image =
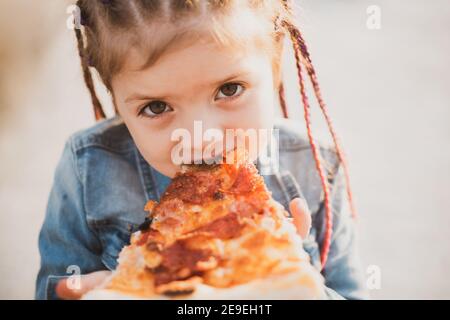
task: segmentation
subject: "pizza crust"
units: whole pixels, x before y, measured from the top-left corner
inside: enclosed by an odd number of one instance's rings
[[[195,291],[189,294],[182,294],[171,297],[166,295],[143,296],[123,291],[104,289],[96,289],[86,294],[82,299],[91,300],[107,300],[111,299],[116,300],[178,300],[256,300],[299,300],[324,299],[323,282],[319,274],[315,271],[311,265],[306,263],[298,267],[298,271],[289,273],[282,275],[270,276],[263,279],[254,280],[249,283],[234,286],[227,288],[218,288],[207,285],[201,283],[197,285]]]

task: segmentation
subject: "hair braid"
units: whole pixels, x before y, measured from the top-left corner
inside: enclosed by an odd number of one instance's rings
[[[279,92],[278,90],[279,95],[280,107],[281,105],[282,113],[284,118],[288,118],[287,105],[286,106],[285,93],[284,86],[283,82],[281,82],[279,88]]]
[[[334,128],[334,126],[325,103],[323,99],[315,70],[312,64],[311,59],[304,40],[299,29],[294,29],[296,41],[299,45],[304,61],[305,68],[306,68],[313,87],[314,92],[320,108],[324,116],[335,146],[337,155],[343,166],[346,183],[346,189],[349,200],[351,212],[355,219],[357,215],[356,209],[353,202],[353,196],[350,184],[349,172],[346,157],[341,144]]]
[[[104,112],[101,104],[96,94],[94,86],[91,72],[89,68],[89,59],[86,54],[86,49],[85,51],[83,36],[79,26],[75,26],[75,32],[77,40],[78,46],[79,55],[81,60],[81,64],[83,72],[84,80],[88,89],[90,93],[96,121],[107,118]]]
[[[282,24],[288,24],[289,31],[294,34],[294,38],[300,50],[304,65],[307,70],[309,78],[310,78],[317,101],[326,121],[328,128],[333,140],[339,160],[341,161],[343,167],[346,184],[346,190],[348,197],[351,213],[354,219],[358,217],[358,216],[353,199],[353,195],[350,184],[350,178],[347,160],[340,141],[337,134],[325,103],[323,99],[315,70],[305,42],[299,29],[289,22],[283,21]],[[281,0],[284,9],[291,15],[293,14],[292,5],[292,0]]]
[[[321,259],[322,269],[325,265],[327,260],[330,247],[332,230],[333,221],[330,197],[330,190],[325,171],[322,164],[322,158],[318,147],[314,139],[311,125],[310,108],[304,82],[301,60],[301,52],[291,25],[289,25],[288,28],[294,47],[294,52],[295,56],[301,95],[304,108],[304,113],[309,141],[312,149],[313,155],[320,178],[324,194],[324,200],[326,220],[325,233],[324,241],[321,252]]]

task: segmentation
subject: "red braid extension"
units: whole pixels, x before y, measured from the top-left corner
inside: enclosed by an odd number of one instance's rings
[[[348,197],[350,208],[353,218],[357,218],[357,212],[355,206],[354,207],[353,194],[350,185],[350,180],[347,160],[341,144],[335,130],[327,108],[322,97],[315,70],[311,61],[310,55],[304,40],[299,29],[291,26],[290,30],[296,43],[297,43],[303,58],[304,65],[307,71],[312,84],[317,101],[324,116],[335,146],[338,157],[343,167],[346,184],[346,190]]]
[[[283,116],[284,118],[288,118],[287,107],[285,98],[285,94],[284,85],[282,81],[279,87],[279,97],[280,105],[282,110]]]
[[[307,132],[313,155],[320,178],[323,190],[324,190],[324,202],[326,214],[326,226],[324,242],[321,252],[321,259],[322,269],[325,265],[327,260],[330,247],[333,221],[330,197],[330,190],[324,169],[322,165],[322,161],[319,149],[315,141],[314,140],[311,126],[310,107],[305,89],[304,79],[302,73],[302,66],[300,60],[300,56],[301,52],[295,39],[294,34],[290,33],[294,46],[294,50],[296,61],[296,65],[298,72],[298,76],[300,87],[300,91],[304,108],[304,115],[307,128]],[[291,32],[291,28],[288,29]]]

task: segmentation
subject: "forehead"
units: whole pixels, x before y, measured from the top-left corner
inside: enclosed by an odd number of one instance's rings
[[[222,75],[224,76],[235,73],[247,73],[258,72],[262,68],[261,64],[265,62],[270,62],[266,55],[256,50],[235,50],[219,46],[213,42],[198,42],[189,46],[168,52],[161,56],[156,63],[149,67],[141,70],[131,69],[125,70],[118,75],[116,79],[123,79],[129,82],[129,84],[150,83],[160,86],[168,85],[173,86],[173,80],[188,82],[193,82],[194,78],[199,83],[205,83],[209,84],[215,81]]]
[[[167,70],[172,69],[176,71],[186,69],[193,64],[198,68],[213,69],[219,67],[223,68],[226,62],[230,68],[233,64],[237,67],[252,55],[264,53],[270,56],[273,48],[270,36],[270,24],[264,21],[256,14],[247,10],[243,10],[228,16],[222,16],[220,19],[214,16],[201,17],[176,24],[172,23],[151,26],[138,35],[134,45],[129,49],[122,67],[117,75],[122,77],[127,76],[137,76],[143,71],[147,73],[151,71],[159,76]]]

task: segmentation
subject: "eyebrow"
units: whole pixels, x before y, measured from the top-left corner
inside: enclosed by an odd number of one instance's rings
[[[124,100],[125,104],[126,103],[133,101],[152,100],[162,100],[166,99],[169,95],[153,96],[149,96],[145,94],[138,93],[134,93]],[[246,71],[242,72],[234,73],[228,76],[224,79],[218,81],[214,81],[211,85],[216,86],[222,83],[225,83],[240,77],[250,74],[250,72],[249,71]]]

